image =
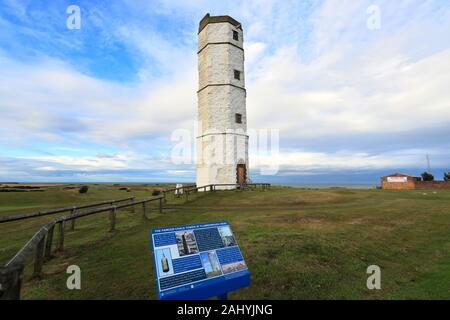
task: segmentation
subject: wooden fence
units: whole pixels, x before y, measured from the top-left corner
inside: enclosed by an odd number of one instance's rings
[[[30,213],[26,213],[9,216],[0,216],[0,223],[4,223],[9,222],[26,219],[49,215],[54,214],[66,212],[70,212],[74,214],[81,209],[91,208],[94,207],[106,204],[112,204],[128,201],[134,200],[134,197],[127,198],[116,200],[107,200],[98,202],[67,207],[54,209],[46,210]]]
[[[193,185],[189,186],[185,186],[177,188],[173,188],[169,189],[163,191],[163,201],[166,202],[167,200],[167,196],[166,194],[170,192],[181,191],[181,192],[176,194],[179,198],[183,193],[187,202],[190,193],[195,193],[199,191],[208,192],[215,192],[217,189],[217,187],[229,187],[242,190],[256,188],[260,187],[264,191],[270,189],[271,184],[267,183],[248,183],[246,184],[211,184],[198,187]]]
[[[44,226],[15,254],[13,258],[6,263],[4,267],[0,267],[0,299],[20,299],[20,289],[26,260],[34,251],[33,276],[37,276],[41,275],[44,260],[48,260],[52,258],[52,253],[56,251],[62,252],[64,250],[65,234],[65,228],[66,222],[72,222],[72,230],[74,230],[75,220],[84,217],[103,212],[110,212],[110,231],[115,231],[117,210],[138,205],[142,205],[143,209],[143,217],[147,219],[147,203],[154,201],[159,201],[158,210],[162,213],[163,196],[158,196],[147,199],[137,201],[132,198],[128,198],[129,202],[117,204],[126,200],[124,199],[113,201],[102,202],[102,204],[110,204],[106,206],[98,207],[99,203],[74,207],[70,207],[75,209],[86,208],[93,208],[80,212],[73,212],[69,215],[59,217]],[[54,209],[52,213],[69,211],[68,208]],[[55,228],[59,229],[58,230],[59,237],[55,243],[54,238]]]
[[[161,214],[163,207],[163,202],[166,202],[166,193],[182,190],[187,201],[190,193],[194,193],[201,190],[205,192],[215,192],[218,187],[232,187],[244,190],[248,188],[256,188],[260,186],[262,190],[270,189],[270,184],[262,183],[242,184],[214,184],[198,187],[192,185],[164,190],[162,195],[138,201],[133,197],[119,200],[97,202],[90,204],[55,209],[28,214],[21,214],[14,216],[4,217],[0,222],[6,222],[13,221],[63,212],[71,212],[66,216],[62,216],[57,218],[43,226],[5,265],[4,267],[0,267],[0,300],[20,299],[20,294],[21,286],[26,259],[34,253],[33,272],[33,276],[41,276],[44,261],[52,259],[52,253],[56,251],[62,252],[64,250],[65,234],[65,228],[66,222],[71,222],[71,229],[75,230],[75,221],[80,218],[103,212],[109,212],[110,224],[109,231],[115,231],[117,210],[138,205],[142,205],[143,209],[143,217],[147,219],[147,203],[155,201],[159,202],[158,209]],[[56,242],[54,240],[55,228],[58,229],[59,236]],[[93,208],[89,210],[79,211],[87,208]]]

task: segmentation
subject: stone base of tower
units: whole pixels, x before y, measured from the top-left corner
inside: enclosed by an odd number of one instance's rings
[[[248,180],[248,136],[236,134],[212,134],[197,138],[197,178],[196,183],[198,187],[214,184],[217,190],[222,190],[235,189],[237,184],[245,184]],[[226,184],[230,186],[220,186],[220,184]]]
[[[197,168],[197,182],[196,180],[197,187],[214,184],[216,190],[229,190],[236,189],[237,177],[237,165],[224,165],[216,166],[199,165]],[[228,186],[220,186],[220,184],[232,184]]]

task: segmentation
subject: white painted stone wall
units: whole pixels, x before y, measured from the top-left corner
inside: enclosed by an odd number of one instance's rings
[[[201,31],[199,35],[198,50],[200,50],[204,47],[209,43],[230,42],[239,47],[243,49],[243,31],[237,28],[231,24],[227,22],[221,23],[211,23],[205,26],[205,28]],[[239,40],[237,41],[233,39],[232,34],[233,30],[238,32],[239,36]]]
[[[244,64],[244,51],[228,44],[213,44],[205,47],[199,54],[199,90],[210,84],[220,84],[229,83],[243,88],[245,87]],[[241,75],[240,80],[234,79],[234,70],[241,71]]]
[[[210,23],[199,33],[199,90],[198,94],[199,132],[197,139],[197,186],[221,183],[236,183],[237,179],[236,167],[238,163],[246,164],[248,178],[248,144],[246,106],[246,91],[239,88],[245,88],[244,63],[244,51],[238,48],[243,48],[243,32],[228,22],[221,23]],[[242,123],[238,124],[235,120],[235,113],[242,114]],[[234,79],[234,70],[241,71],[240,80]],[[233,29],[239,33],[239,41],[233,40]]]
[[[198,119],[201,123],[202,128],[201,132],[203,131],[214,132],[212,131],[224,132],[229,129],[240,129],[246,132],[247,128],[246,122],[245,91],[231,86],[209,86],[204,89],[198,94],[199,112],[199,117]],[[235,113],[238,113],[242,115],[242,124],[235,123]]]

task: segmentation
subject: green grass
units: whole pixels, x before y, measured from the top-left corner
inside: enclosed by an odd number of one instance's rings
[[[149,221],[142,218],[141,208],[136,208],[135,212],[122,210],[118,212],[117,232],[109,233],[108,212],[80,219],[74,232],[66,231],[66,249],[44,265],[44,275],[40,280],[29,277],[31,264],[27,269],[21,296],[29,299],[156,299],[156,291],[148,233],[150,228],[226,220],[230,222],[251,273],[251,287],[232,292],[229,298],[240,299],[450,299],[450,191],[402,191],[327,189],[301,189],[280,187],[267,191],[229,191],[195,195],[186,203],[181,199],[170,198],[167,206],[173,209],[160,214],[152,210]],[[0,194],[0,214],[10,213],[12,207],[16,212],[27,211],[31,208],[45,208],[135,195],[141,198],[151,196],[151,186],[132,186],[132,192],[119,191],[117,186],[91,186],[88,194],[80,195],[74,190],[64,190],[60,187],[49,188],[46,192],[32,193]],[[50,217],[0,225],[0,262],[6,262]],[[366,268],[372,264],[380,265],[382,273],[382,290],[369,291],[366,287]],[[82,290],[66,290],[66,267],[75,263],[82,269]]]

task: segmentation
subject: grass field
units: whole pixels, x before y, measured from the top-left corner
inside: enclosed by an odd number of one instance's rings
[[[170,198],[167,205],[171,209],[161,214],[151,211],[149,220],[143,220],[141,209],[118,211],[117,232],[109,233],[108,212],[80,219],[74,232],[66,230],[66,250],[44,265],[44,276],[39,279],[31,279],[28,266],[21,297],[30,299],[156,299],[156,291],[148,233],[149,228],[226,220],[230,222],[251,273],[251,287],[229,294],[234,299],[450,299],[450,191],[400,191],[333,189],[305,189],[274,187],[269,191],[230,191],[194,195],[188,203]],[[139,198],[150,197],[152,186],[131,186],[131,192],[120,191],[118,186],[91,185],[88,194],[78,194],[76,190],[63,190],[61,186],[49,187],[43,192],[0,193],[0,215],[100,200],[123,198],[133,195]],[[0,260],[2,264],[12,257],[45,222],[51,220],[53,216],[0,225]],[[66,290],[66,267],[72,264],[80,266],[82,273],[82,290]],[[367,267],[373,264],[380,266],[382,274],[382,289],[371,291],[366,288]]]

